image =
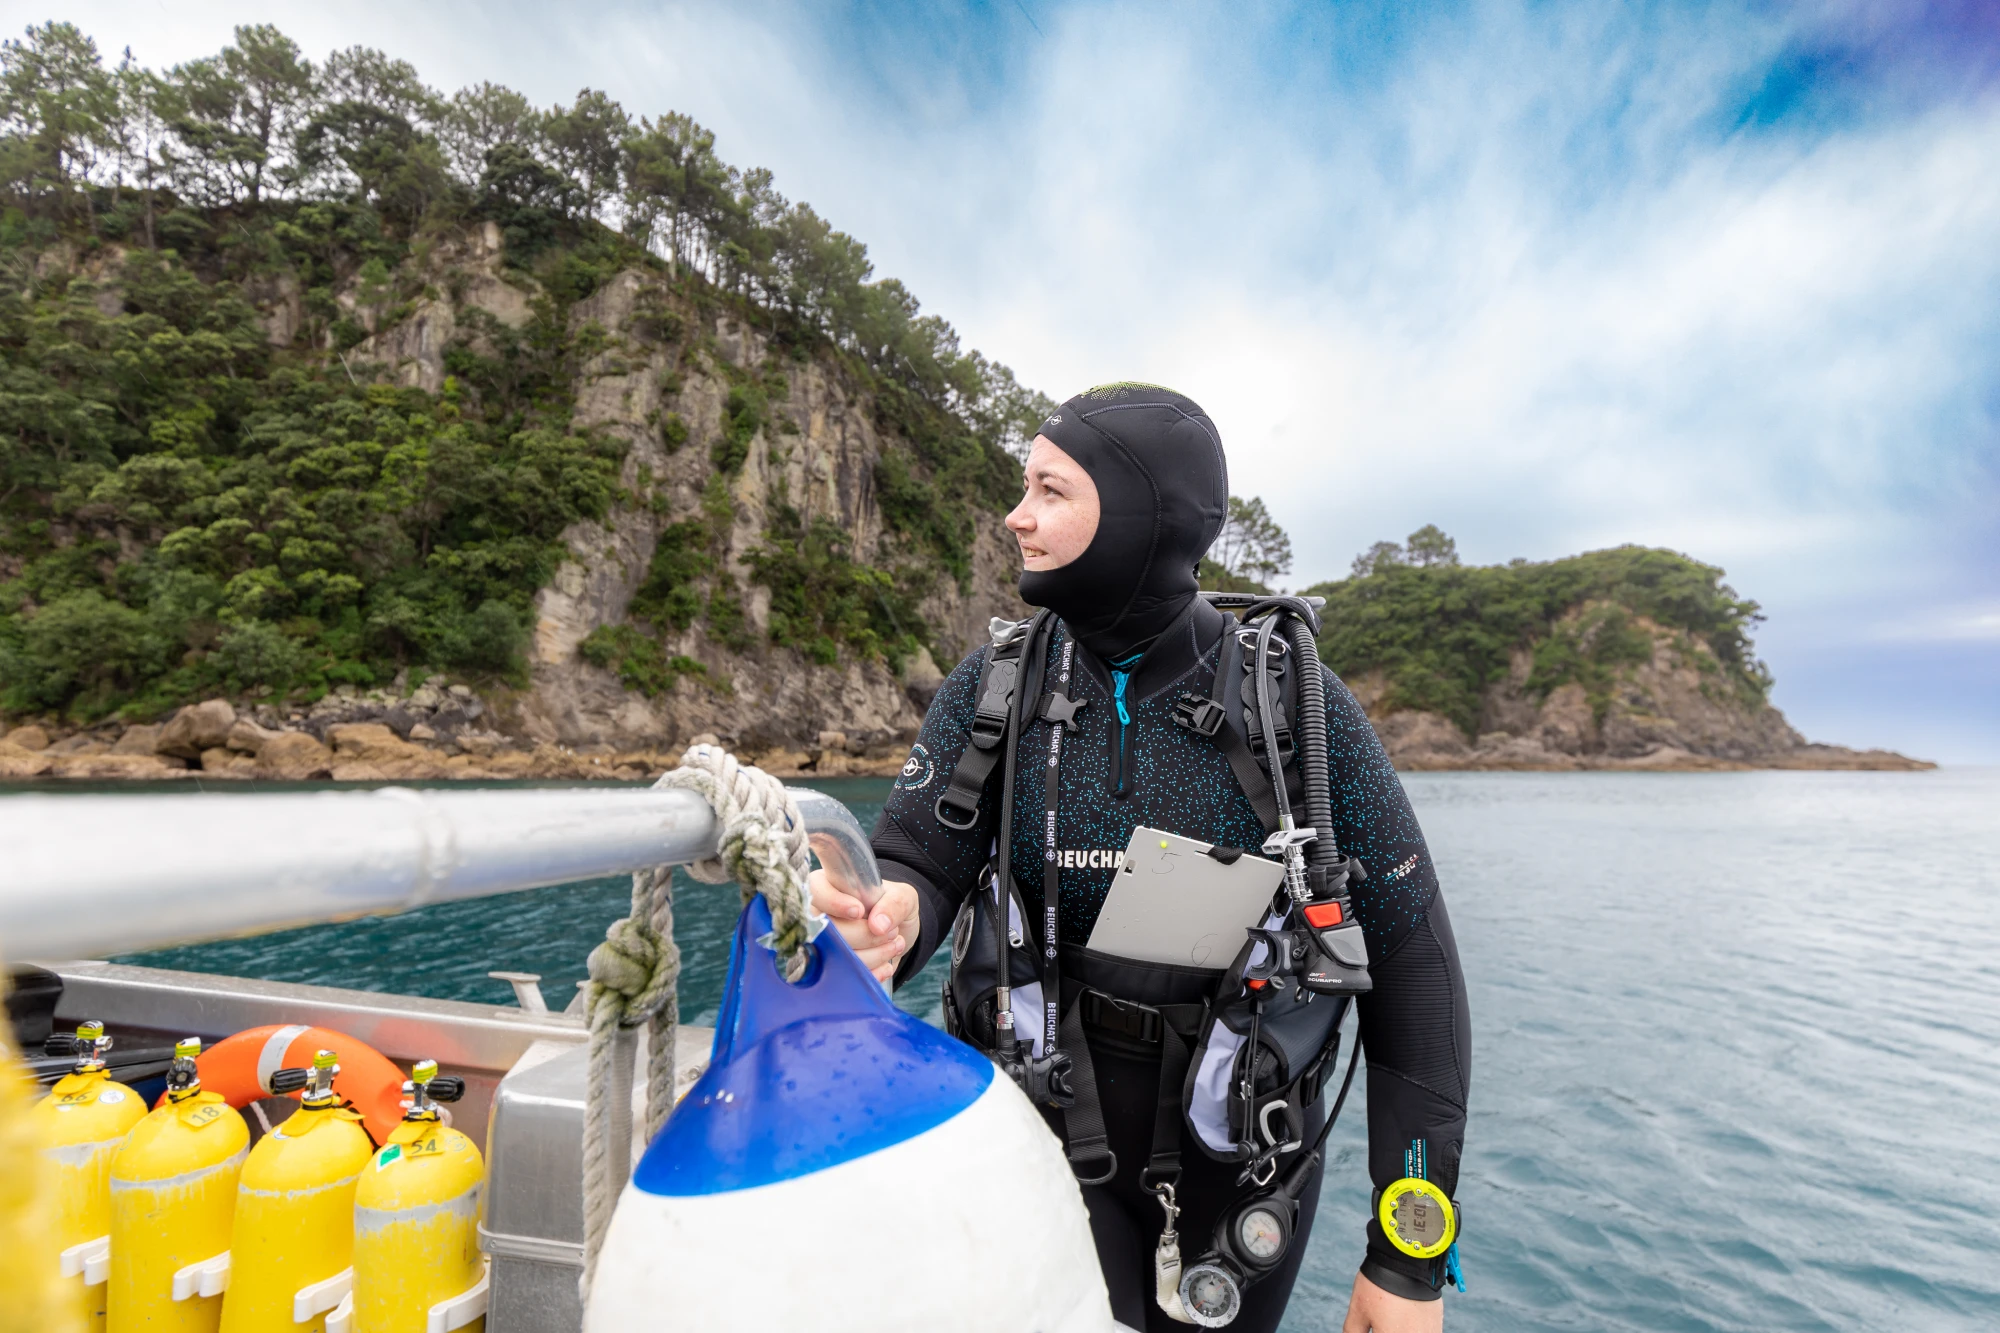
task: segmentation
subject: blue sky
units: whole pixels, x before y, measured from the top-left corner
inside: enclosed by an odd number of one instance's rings
[[[1541,558],[1627,541],[1670,546],[1717,565],[1768,613],[1758,644],[1779,678],[1776,701],[1812,739],[1892,747],[1951,762],[2000,762],[2000,9],[1985,3],[1433,5],[788,4],[245,3],[63,5],[104,47],[158,66],[217,49],[235,22],[276,21],[314,55],[360,41],[410,60],[440,89],[491,78],[547,104],[602,87],[636,114],[680,109],[713,128],[728,161],[774,169],[779,189],[820,209],[977,346],[1056,398],[1108,378],[1174,383],[1207,405],[1229,445],[1235,491],[1263,496],[1294,537],[1297,584],[1342,573],[1357,550],[1435,521],[1472,561]],[[10,28],[44,16],[9,2]]]

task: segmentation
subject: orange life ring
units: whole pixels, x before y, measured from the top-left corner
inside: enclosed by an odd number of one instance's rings
[[[327,1048],[337,1053],[339,1069],[332,1088],[362,1114],[367,1131],[377,1144],[383,1143],[402,1120],[404,1072],[384,1056],[354,1037],[332,1030],[302,1025],[266,1025],[238,1032],[205,1049],[196,1061],[203,1090],[217,1093],[238,1110],[271,1095],[270,1078],[280,1067],[308,1068],[316,1052]]]

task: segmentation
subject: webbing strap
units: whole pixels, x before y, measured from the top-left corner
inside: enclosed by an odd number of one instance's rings
[[[1183,1085],[1192,1056],[1191,1047],[1164,1011],[1161,1026],[1161,1060],[1150,1156],[1141,1178],[1142,1186],[1150,1187],[1160,1181],[1177,1179],[1180,1171],[1180,1153]],[[1197,1006],[1171,1006],[1175,1008],[1201,1008]]]
[[[1040,613],[1026,626],[1017,628],[1012,639],[995,645],[982,672],[977,703],[967,745],[934,806],[934,814],[942,825],[962,832],[977,822],[979,801],[994,767],[1003,756],[1018,696],[1023,652],[1046,613]]]
[[[1212,740],[1224,752],[1239,787],[1249,799],[1267,833],[1277,831],[1279,821],[1272,781],[1258,765],[1241,731],[1229,719],[1228,692],[1237,682],[1242,669],[1241,648],[1234,625],[1227,625],[1217,659],[1215,681],[1210,700],[1223,710],[1222,721]]]
[[[1061,999],[1059,923],[1060,883],[1057,816],[1060,788],[1060,762],[1065,731],[1075,731],[1074,712],[1083,705],[1073,702],[1066,696],[1073,668],[1075,640],[1064,634],[1055,682],[1038,713],[1049,720],[1049,745],[1045,776],[1044,867],[1042,900],[1043,944],[1042,984],[1045,1009],[1043,1028],[1045,1049],[1057,1045]]]
[[[1108,1143],[1091,1053],[1081,1025],[1080,1002],[1070,1005],[1060,1022],[1060,1045],[1071,1058],[1073,1104],[1062,1111],[1067,1158],[1080,1186],[1106,1183],[1117,1173],[1118,1162]],[[1098,1163],[1104,1163],[1102,1173],[1086,1176],[1084,1170]]]

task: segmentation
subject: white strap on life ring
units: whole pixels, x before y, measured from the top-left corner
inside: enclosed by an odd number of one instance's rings
[[[291,1043],[311,1029],[305,1025],[292,1025],[279,1028],[267,1038],[259,1054],[256,1072],[258,1086],[267,1095],[271,1095],[271,1078],[278,1069],[285,1067],[285,1057]]]

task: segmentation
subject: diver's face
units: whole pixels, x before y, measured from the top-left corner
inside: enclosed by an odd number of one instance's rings
[[[1005,519],[1021,548],[1024,571],[1058,570],[1074,561],[1089,547],[1098,526],[1100,507],[1098,492],[1089,474],[1046,436],[1036,436],[1024,469],[1024,498]]]

